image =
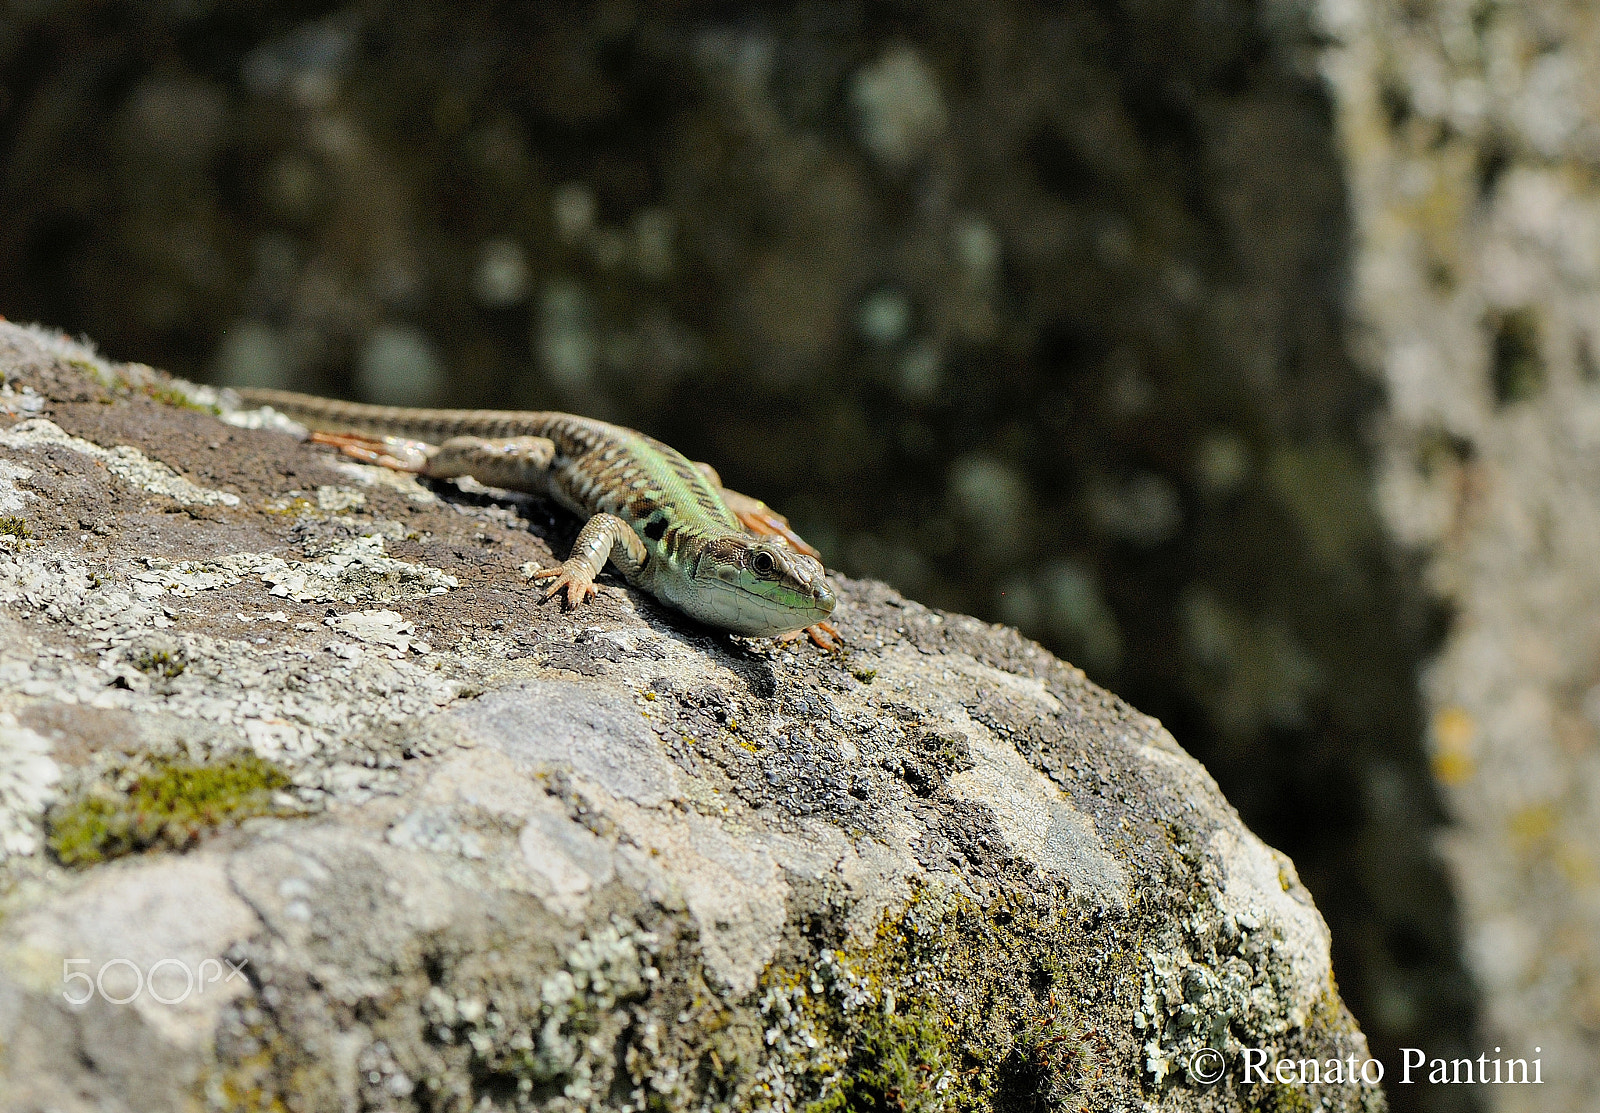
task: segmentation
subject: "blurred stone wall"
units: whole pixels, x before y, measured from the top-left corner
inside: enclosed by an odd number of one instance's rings
[[[1367,102],[1389,106],[1378,66],[1330,30],[1343,18],[1363,44],[1394,33],[1354,14],[1244,0],[747,4],[291,4],[59,0],[0,13],[0,313],[86,331],[113,354],[219,382],[279,385],[393,402],[569,408],[648,429],[788,512],[837,568],[882,577],[924,602],[1016,623],[1164,722],[1208,765],[1255,831],[1292,855],[1332,926],[1341,987],[1377,1051],[1475,1048],[1473,989],[1461,963],[1453,894],[1433,851],[1439,809],[1415,679],[1442,626],[1417,566],[1389,540],[1371,498],[1380,379],[1349,353],[1351,258],[1368,258],[1374,186],[1350,172],[1388,158],[1357,124]],[[1395,1090],[1395,1108],[1470,1108],[1470,1092]]]
[[[1355,300],[1366,360],[1381,370],[1388,392],[1379,490],[1385,521],[1397,537],[1427,555],[1428,586],[1455,611],[1450,634],[1425,676],[1431,762],[1453,821],[1445,844],[1464,913],[1468,962],[1484,992],[1484,1042],[1544,1053],[1544,1089],[1496,1089],[1491,1102],[1499,1110],[1592,1110],[1600,1106],[1600,8],[1585,2],[1323,5],[1318,16],[1332,44],[1323,61],[1336,95],[1356,215]]]

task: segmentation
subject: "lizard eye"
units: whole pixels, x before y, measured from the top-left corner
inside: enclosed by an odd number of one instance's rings
[[[765,550],[757,550],[751,558],[751,567],[758,574],[764,576],[771,575],[776,568],[776,561],[773,555]]]

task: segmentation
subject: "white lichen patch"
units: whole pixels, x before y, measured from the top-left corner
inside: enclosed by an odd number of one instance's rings
[[[240,498],[232,493],[200,487],[180,475],[165,463],[151,459],[132,446],[118,445],[109,449],[69,434],[47,419],[35,418],[19,422],[0,432],[0,446],[21,449],[55,446],[67,448],[102,462],[111,473],[132,486],[170,498],[184,505],[223,505],[231,507],[239,505]]]
[[[759,1007],[764,1026],[762,1036],[769,1055],[753,1072],[752,1095],[775,1113],[788,1113],[805,1105],[808,1094],[801,1087],[807,1079],[817,1079],[824,1088],[836,1085],[841,1077],[847,1057],[825,1031],[819,1031],[807,1006],[808,995],[822,996],[826,989],[818,977],[829,973],[828,964],[835,952],[824,950],[823,962],[813,976],[810,989],[806,984],[770,986],[762,997]]]
[[[145,579],[154,572],[176,580],[180,592],[206,590],[223,582],[214,571],[171,569],[135,572],[119,566],[90,570],[73,557],[31,545],[0,545],[0,603],[24,608],[47,622],[32,636],[0,642],[0,708],[15,696],[159,717],[169,728],[163,738],[199,759],[215,748],[247,746],[262,756],[294,766],[296,787],[302,798],[364,799],[393,779],[393,771],[341,761],[338,755],[373,749],[387,754],[415,725],[457,697],[458,684],[437,670],[371,653],[346,660],[301,646],[262,647],[245,641],[177,631],[162,603],[173,592]],[[19,758],[21,771],[7,780],[6,815],[13,814],[12,799],[27,803],[39,795],[20,786],[43,784],[46,766]]]
[[[366,502],[366,495],[347,487],[330,485],[318,486],[316,493],[318,508],[324,512],[335,513],[363,507]]]
[[[26,501],[38,498],[33,493],[17,487],[15,481],[28,479],[33,473],[32,469],[4,460],[0,460],[0,514],[16,514],[22,510]]]
[[[440,594],[458,586],[458,579],[433,568],[387,557],[383,537],[374,535],[342,542],[316,561],[290,563],[275,557],[264,557],[251,568],[272,586],[271,594],[303,602],[376,602]]]
[[[0,604],[20,604],[42,612],[51,619],[71,618],[93,624],[107,617],[91,604],[88,597],[94,583],[86,567],[75,559],[8,538],[0,538]],[[155,613],[146,607],[138,617],[149,619]],[[123,601],[131,605],[133,600],[128,598]]]
[[[326,625],[365,644],[390,649],[390,656],[397,658],[414,649],[419,653],[431,652],[431,646],[415,638],[415,625],[396,612],[387,610],[353,612],[324,619]]]
[[[50,754],[50,743],[38,733],[20,726],[12,714],[0,711],[0,863],[8,858],[31,855],[37,851],[39,844],[39,821],[45,809],[53,799],[61,771]]]
[[[432,986],[420,1009],[436,1038],[468,1045],[479,1067],[515,1077],[519,1096],[530,1095],[536,1082],[564,1079],[562,1109],[596,1108],[614,1080],[611,1069],[620,1030],[634,1022],[632,1012],[619,1006],[646,996],[661,977],[654,961],[660,944],[656,934],[639,930],[617,917],[568,948],[560,966],[540,980],[536,997],[520,998],[507,992],[456,994]],[[635,1088],[625,1103],[605,1107],[638,1110],[648,1108],[645,1089]]]
[[[1129,888],[1124,870],[1106,849],[1091,819],[1076,810],[1050,779],[1030,765],[1012,745],[999,743],[983,728],[962,715],[961,731],[969,740],[974,765],[971,770],[953,774],[948,785],[957,797],[988,804],[997,824],[1015,854],[1042,868],[1057,871],[1068,878],[1074,892],[1090,897],[1095,903],[1127,907]]]
[[[380,466],[363,464],[347,459],[334,459],[329,465],[335,470],[366,487],[388,487],[396,490],[418,503],[427,504],[437,500],[437,496],[420,484],[414,474]]]
[[[18,388],[7,382],[0,382],[0,413],[9,416],[38,413],[45,407],[46,400],[29,386],[24,385]]]
[[[147,557],[144,561],[148,571],[132,574],[131,581],[134,592],[143,598],[151,599],[169,594],[183,598],[191,598],[201,592],[241,583],[242,575],[227,561],[205,562],[174,562],[161,558]]]
[[[1222,888],[1207,888],[1214,903],[1177,925],[1181,937],[1170,945],[1147,951],[1142,999],[1133,1021],[1144,1036],[1145,1069],[1156,1087],[1183,1075],[1201,1048],[1214,1048],[1236,1063],[1244,1048],[1268,1047],[1311,1022],[1312,1013],[1328,989],[1328,935],[1315,909],[1295,898],[1300,888],[1291,874],[1279,877],[1287,862],[1251,836],[1243,838],[1221,829],[1212,836],[1212,852],[1229,865]]]
[[[74,340],[58,330],[35,324],[15,325],[9,339],[30,342],[44,355],[77,367],[89,374],[102,386],[109,387],[117,383],[117,376],[111,364],[100,357],[94,347],[86,340]]]
[[[253,430],[266,429],[285,433],[302,438],[307,436],[308,430],[302,425],[270,407],[262,407],[255,409],[239,409],[229,404],[238,400],[231,392],[224,391],[219,394],[218,403],[221,408],[220,420],[234,427]]]
[[[1009,741],[1002,740],[972,718],[959,702],[942,695],[940,690],[956,677],[1042,717],[1058,713],[1063,706],[1036,678],[1020,677],[955,654],[941,659],[937,669],[930,668],[921,653],[898,651],[879,657],[877,684],[919,693],[918,698],[938,709],[950,728],[967,740],[973,766],[948,778],[952,796],[986,805],[1014,855],[1067,878],[1073,891],[1096,903],[1127,907],[1130,893],[1125,872],[1105,846],[1091,819],[1074,808],[1054,782],[1028,762]]]
[[[1331,962],[1331,938],[1329,930],[1300,883],[1290,860],[1247,832],[1241,834],[1221,828],[1211,838],[1211,850],[1217,861],[1226,862],[1226,880],[1216,903],[1220,912],[1238,922],[1257,920],[1281,942],[1286,964],[1280,976],[1302,1014],[1325,990],[1325,976]]]
[[[165,593],[188,598],[199,592],[239,583],[247,575],[255,575],[271,587],[271,595],[301,602],[380,602],[441,594],[459,585],[456,578],[433,568],[387,557],[383,536],[373,535],[341,542],[314,561],[287,560],[269,553],[244,553],[210,561],[171,562],[160,558],[145,558],[149,571],[134,576],[135,591],[148,599]]]
[[[483,838],[476,832],[464,828],[447,809],[417,809],[393,824],[385,833],[385,839],[390,845],[406,849],[423,850],[433,853],[453,855],[475,860],[483,860],[486,856]]]

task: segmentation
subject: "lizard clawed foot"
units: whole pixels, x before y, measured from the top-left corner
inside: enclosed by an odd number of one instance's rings
[[[393,470],[420,473],[426,465],[429,457],[429,446],[420,442],[394,437],[377,438],[354,433],[336,433],[316,431],[309,436],[312,442],[339,448],[345,455],[364,463],[387,467]]]
[[[581,564],[574,569],[567,566],[574,562],[568,561],[557,567],[533,572],[530,578],[536,582],[549,579],[554,581],[545,592],[543,598],[548,599],[556,596],[565,588],[566,594],[564,609],[570,611],[597,596],[597,589],[594,583],[594,573],[585,565]]]
[[[824,621],[807,627],[804,632],[817,647],[829,652],[836,652],[843,648],[844,640],[842,635],[831,623]]]
[[[802,636],[807,637],[815,646],[828,652],[836,652],[843,648],[843,639],[839,631],[828,622],[824,621],[797,631],[793,631],[776,636],[775,640],[780,643],[789,643],[797,640]]]

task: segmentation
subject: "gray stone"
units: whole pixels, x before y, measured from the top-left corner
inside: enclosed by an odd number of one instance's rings
[[[609,685],[562,680],[534,680],[487,694],[450,713],[472,740],[495,745],[508,754],[536,768],[560,767],[569,769],[612,794],[649,806],[659,805],[675,794],[675,767],[662,754],[658,740],[641,719],[632,701]]]
[[[435,483],[431,499],[260,422],[228,423],[184,400],[192,389],[142,368],[112,366],[48,333],[0,324],[5,380],[30,387],[59,436],[0,435],[24,528],[0,537],[0,833],[0,1107],[140,1111],[282,1105],[298,1109],[798,1109],[812,1102],[928,1110],[1030,1101],[1166,1111],[1258,1108],[1280,1099],[1239,1071],[1244,1049],[1325,1060],[1366,1057],[1366,1044],[1332,986],[1328,932],[1289,862],[1247,831],[1206,774],[1162,728],[1012,631],[921,607],[874,583],[840,579],[843,655],[710,633],[612,581],[579,613],[540,605],[519,567],[554,558],[526,503]],[[1324,1083],[1306,1097],[1336,1111],[1383,1108],[1376,1087]],[[286,567],[332,566],[362,543],[373,551],[328,572],[326,590],[280,592]],[[64,490],[115,501],[111,533],[84,532]],[[74,821],[137,814],[144,823],[121,845]],[[266,798],[204,786],[225,770],[274,786]],[[146,793],[157,782],[197,810],[165,813]],[[1196,1073],[1208,1048],[1228,1066],[1220,1084]],[[341,592],[385,601],[353,622]],[[136,443],[140,468],[85,467],[83,460],[128,460]],[[88,845],[113,860],[67,866]]]
[[[1314,10],[1330,35],[1320,63],[1334,96],[1356,218],[1353,307],[1370,365],[1388,390],[1377,498],[1393,537],[1423,556],[1430,586],[1456,619],[1421,681],[1430,716],[1429,755],[1451,819],[1441,841],[1459,894],[1468,961],[1483,994],[1484,1046],[1545,1059],[1544,1083],[1535,1100],[1511,1086],[1489,1090],[1485,1101],[1498,1110],[1592,1111],[1600,1100],[1600,785],[1600,723],[1585,712],[1600,647],[1594,609],[1600,592],[1600,387],[1595,366],[1597,286],[1600,281],[1600,65],[1592,7],[1526,3],[1496,5],[1473,22],[1442,6],[1418,20],[1406,4],[1319,4]]]

